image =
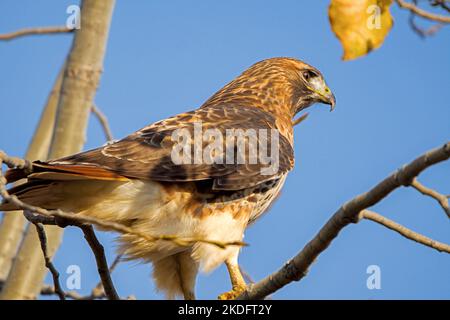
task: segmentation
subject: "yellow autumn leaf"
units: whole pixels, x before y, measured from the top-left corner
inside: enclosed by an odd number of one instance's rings
[[[341,43],[344,50],[343,59],[348,60],[355,59],[365,55],[376,48],[380,47],[391,28],[393,24],[393,19],[389,10],[392,0],[331,0],[328,13],[332,29]]]

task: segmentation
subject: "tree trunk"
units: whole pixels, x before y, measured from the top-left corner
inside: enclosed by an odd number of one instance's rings
[[[48,154],[53,132],[57,106],[59,99],[59,93],[61,88],[63,73],[65,66],[64,64],[60,71],[47,100],[46,104],[27,151],[25,155],[25,159],[32,160],[45,160]],[[21,211],[14,211],[12,212],[5,212],[0,227],[0,282],[3,283],[7,278],[12,265],[13,260],[23,236],[26,220]]]
[[[76,31],[71,50],[65,70],[58,105],[55,127],[48,157],[49,159],[56,158],[78,152],[83,148],[88,118],[102,70],[103,61],[114,4],[114,0],[83,0],[81,10],[81,29]],[[2,299],[29,299],[38,297],[47,269],[46,270],[35,228],[28,228],[26,235],[17,255],[0,297]],[[63,229],[53,226],[46,226],[48,254],[53,256],[60,244],[63,233]]]

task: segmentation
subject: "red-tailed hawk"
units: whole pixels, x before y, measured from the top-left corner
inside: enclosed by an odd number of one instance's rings
[[[27,177],[27,182],[9,191],[24,202],[49,209],[60,209],[126,225],[138,231],[152,235],[175,235],[182,238],[200,238],[224,242],[241,241],[246,227],[264,212],[277,195],[294,163],[293,140],[293,117],[317,101],[335,106],[335,99],[319,71],[306,63],[292,58],[273,58],[256,63],[216,93],[199,108],[152,124],[118,141],[99,148],[54,160],[33,162],[33,171],[30,175],[17,169],[6,172],[8,183]],[[149,242],[135,235],[125,234],[120,236],[120,252],[132,259],[141,259],[153,263],[153,274],[157,287],[170,298],[180,295],[187,299],[193,299],[196,276],[199,269],[210,271],[225,261],[232,283],[232,291],[221,295],[223,299],[234,298],[246,288],[238,264],[239,246],[229,246],[225,249],[199,242],[187,247],[164,241]],[[13,204],[3,203],[0,210],[16,210]],[[212,141],[216,142],[215,147],[209,148]],[[238,138],[245,147],[240,149]],[[252,152],[258,155],[251,161]],[[200,129],[200,140],[196,139]]]

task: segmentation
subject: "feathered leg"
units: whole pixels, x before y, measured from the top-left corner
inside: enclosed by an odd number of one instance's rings
[[[244,292],[246,288],[246,284],[239,267],[238,260],[239,249],[237,249],[235,254],[231,257],[225,261],[226,266],[229,274],[232,285],[232,290],[219,295],[218,299],[223,300],[230,300],[234,299]]]

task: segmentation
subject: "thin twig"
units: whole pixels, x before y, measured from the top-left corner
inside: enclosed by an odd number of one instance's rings
[[[440,205],[449,218],[450,218],[450,211],[449,202],[447,196],[441,194],[433,189],[427,187],[420,183],[417,179],[418,178],[414,178],[410,185],[412,187],[424,195],[428,196],[435,199]]]
[[[46,284],[44,284],[41,289],[40,294],[43,295],[57,295],[57,293],[54,286]],[[64,294],[65,297],[68,298],[76,300],[84,300],[82,296],[75,291],[65,291]]]
[[[366,209],[361,212],[359,216],[361,218],[367,219],[378,223],[400,234],[408,239],[412,240],[416,242],[437,250],[440,252],[445,252],[450,253],[450,245],[443,243],[437,241],[420,234],[409,229],[403,226],[398,223],[387,218],[375,212]]]
[[[416,24],[415,19],[417,15],[413,12],[411,10],[409,19],[408,19],[410,26],[414,32],[422,38],[427,38],[425,37],[431,36],[438,32],[444,25],[445,24],[440,23],[433,25],[430,27],[425,29],[425,28],[420,27]],[[413,0],[412,4],[416,6],[417,6],[417,0]]]
[[[45,225],[56,225],[58,224],[53,216],[45,216],[40,214],[36,214],[30,211],[26,210],[23,213],[26,219],[31,222],[37,224],[35,223],[39,223]]]
[[[306,120],[307,116],[308,118],[309,113],[305,113],[297,119],[293,121],[293,126],[295,126],[299,124],[305,120]]]
[[[96,261],[98,270],[104,290],[105,294],[109,300],[121,300],[113,284],[104,252],[104,248],[98,240],[95,234],[93,227],[90,225],[82,225],[81,228],[84,234],[85,238],[92,250],[95,256]]]
[[[402,8],[409,10],[418,16],[419,16],[426,19],[438,22],[447,24],[450,23],[450,17],[431,13],[424,10],[418,7],[412,3],[402,0],[396,0],[397,4]]]
[[[445,3],[449,1],[447,0],[435,0],[430,2],[432,6],[437,6],[445,10],[450,13],[450,6]]]
[[[76,300],[90,300],[103,299],[106,297],[102,282],[100,279],[100,282],[94,287],[89,295],[82,296],[75,291],[66,291],[65,294],[66,298],[70,298]],[[41,290],[40,295],[55,295],[56,293],[54,287],[50,285],[44,284]],[[113,262],[109,267],[109,273],[111,274],[115,269],[119,262],[121,261],[122,255],[117,255]],[[129,297],[125,298],[129,300]],[[1,285],[0,288],[1,291]]]
[[[346,203],[338,209],[314,237],[299,253],[278,270],[255,284],[249,285],[246,291],[237,298],[240,299],[261,299],[294,281],[299,281],[306,276],[308,270],[311,265],[316,259],[332,242],[338,235],[340,231],[350,224],[355,223],[359,221],[358,216],[361,211],[374,205],[383,199],[396,189],[402,186],[409,186],[414,178],[418,176],[422,171],[433,165],[446,160],[450,158],[450,141],[443,146],[429,151],[396,171],[367,192],[359,195]]]
[[[60,300],[65,300],[65,295],[64,291],[63,291],[59,281],[59,273],[52,263],[51,259],[48,254],[47,247],[47,239],[45,231],[43,224],[39,223],[32,223],[35,225],[39,238],[43,254],[45,261],[45,266],[48,268],[52,275],[55,291],[58,296]]]
[[[91,296],[94,297],[101,297],[103,294],[103,298],[105,296],[105,292],[104,288],[103,283],[101,280],[93,289],[91,293]],[[118,254],[110,266],[108,270],[110,275],[113,271],[114,271],[116,267],[121,260],[122,256],[122,254]]]
[[[244,280],[248,283],[252,283],[256,282],[254,280],[248,272],[241,267],[243,266],[239,266],[239,269],[241,273],[244,278]]]
[[[52,26],[48,27],[43,27],[27,28],[16,31],[9,33],[4,34],[0,34],[0,40],[10,40],[24,36],[33,35],[55,34],[60,33],[69,33],[74,31],[74,29],[68,28],[65,26]]]
[[[409,18],[409,23],[413,31],[422,38],[427,38],[425,37],[431,36],[437,33],[444,26],[445,25],[441,23],[433,25],[426,29],[420,27],[416,24],[415,19],[416,15],[412,12]]]
[[[96,105],[92,105],[91,112],[96,116],[102,127],[107,141],[112,141],[113,139],[112,130],[111,132],[110,126],[108,120],[106,116]]]

